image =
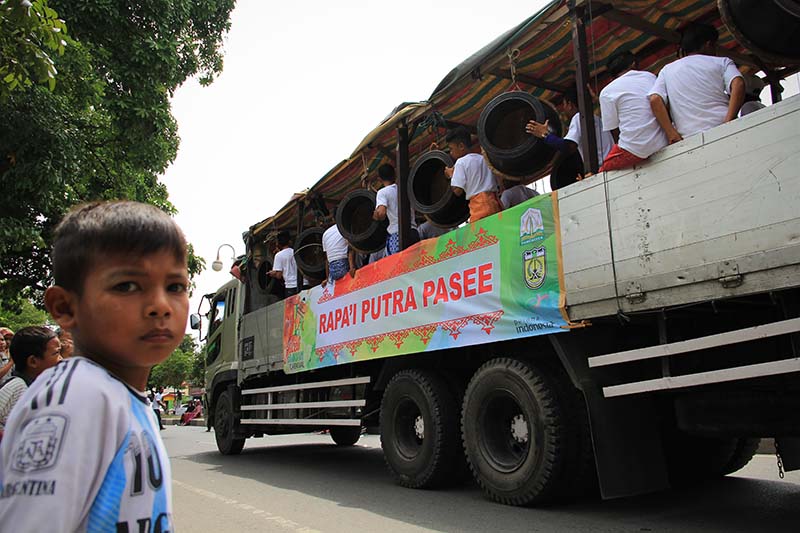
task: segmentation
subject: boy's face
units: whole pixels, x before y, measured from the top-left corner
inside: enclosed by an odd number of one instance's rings
[[[86,356],[96,361],[136,388],[143,390],[151,367],[165,360],[180,343],[184,335],[188,312],[188,273],[185,261],[177,261],[172,252],[164,250],[142,257],[114,255],[97,259],[83,283],[83,291],[80,296],[59,287],[48,289],[55,292],[48,308],[61,326],[69,329],[73,335],[76,354]],[[58,289],[65,292],[69,307],[68,313],[63,313],[64,305],[58,306]]]
[[[61,344],[58,337],[54,337],[48,341],[41,357],[31,356],[27,359],[27,374],[34,379],[45,370],[56,365],[62,360],[61,353]]]

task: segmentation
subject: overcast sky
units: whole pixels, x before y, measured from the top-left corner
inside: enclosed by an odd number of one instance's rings
[[[492,2],[468,0],[384,2],[363,0],[284,2],[239,0],[232,15],[232,25],[224,45],[225,64],[223,73],[210,87],[202,87],[194,80],[187,81],[172,98],[173,113],[178,122],[181,141],[177,159],[162,178],[179,213],[176,218],[198,254],[206,259],[208,269],[195,280],[198,286],[192,299],[192,313],[196,310],[200,295],[213,291],[231,278],[228,272],[232,253],[228,247],[222,249],[223,272],[214,272],[210,267],[220,244],[231,244],[239,255],[245,252],[241,234],[254,224],[276,213],[294,193],[310,186],[353,151],[361,140],[400,102],[425,100],[449,71],[467,57],[544,6],[547,1],[496,0]]]
[[[178,157],[162,178],[179,213],[176,218],[198,254],[206,259],[208,269],[197,278],[191,309],[195,313],[202,294],[212,292],[228,280],[232,253],[226,246],[220,254],[226,265],[221,273],[210,269],[220,244],[231,244],[239,255],[245,252],[242,234],[252,225],[276,213],[294,193],[312,185],[339,162],[349,156],[362,139],[400,102],[425,100],[441,80],[458,63],[547,4],[546,0],[461,0],[388,2],[359,0],[284,2],[238,0],[224,46],[225,66],[222,75],[208,88],[190,79],[175,94],[171,105],[179,126],[181,141]],[[794,86],[787,94],[797,92],[795,79],[791,81]]]

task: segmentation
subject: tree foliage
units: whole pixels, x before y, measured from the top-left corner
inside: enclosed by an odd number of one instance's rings
[[[0,301],[0,326],[8,327],[14,331],[16,331],[23,327],[32,326],[39,326],[52,323],[49,316],[46,312],[39,309],[31,302],[25,298],[8,304],[5,302]]]
[[[155,366],[151,371],[148,383],[148,388],[169,387],[180,389],[184,382],[191,382],[191,376],[193,369],[193,363],[197,356],[197,347],[191,335],[185,335],[177,349],[171,354],[169,358],[160,364]]]
[[[70,38],[62,55],[52,57],[59,81],[53,90],[33,84],[11,92],[0,104],[0,186],[5,193],[0,197],[0,281],[0,299],[24,296],[39,299],[44,288],[50,284],[49,251],[53,229],[65,212],[76,204],[90,200],[131,199],[154,204],[170,214],[175,210],[159,177],[176,156],[179,140],[168,97],[190,76],[199,75],[203,83],[209,83],[222,69],[221,41],[229,27],[234,0],[140,0],[128,2],[101,2],[86,0],[50,0],[50,4],[70,29]],[[203,267],[202,259],[190,257],[190,274],[197,274]]]
[[[0,0],[0,86],[0,100],[5,99],[12,91],[31,86],[34,82],[47,84],[51,90],[55,88],[57,70],[51,57],[52,53],[63,54],[68,43],[65,24],[56,11],[49,7],[46,0]]]

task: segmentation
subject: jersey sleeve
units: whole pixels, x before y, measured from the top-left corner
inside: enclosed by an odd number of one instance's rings
[[[95,379],[81,372],[79,361],[75,360],[58,366],[40,376],[22,397],[9,422],[0,449],[0,482],[3,486],[0,501],[0,523],[13,525],[14,531],[35,531],[66,532],[76,531],[86,519],[99,490],[116,456],[122,459],[125,450],[120,450],[127,423],[127,413],[121,408],[120,399],[103,394]],[[125,476],[118,485],[124,490]]]
[[[24,381],[20,378],[11,378],[0,390],[0,429],[4,429],[4,424],[7,422],[11,412],[16,404],[27,389]]]

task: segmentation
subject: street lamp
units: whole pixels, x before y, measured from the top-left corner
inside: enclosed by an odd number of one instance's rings
[[[233,246],[229,244],[223,244],[219,246],[217,251],[216,258],[212,263],[212,269],[217,272],[221,271],[223,267],[223,263],[220,258],[220,250],[226,246],[230,248],[233,252],[232,261],[236,261],[236,254],[235,250]]]

